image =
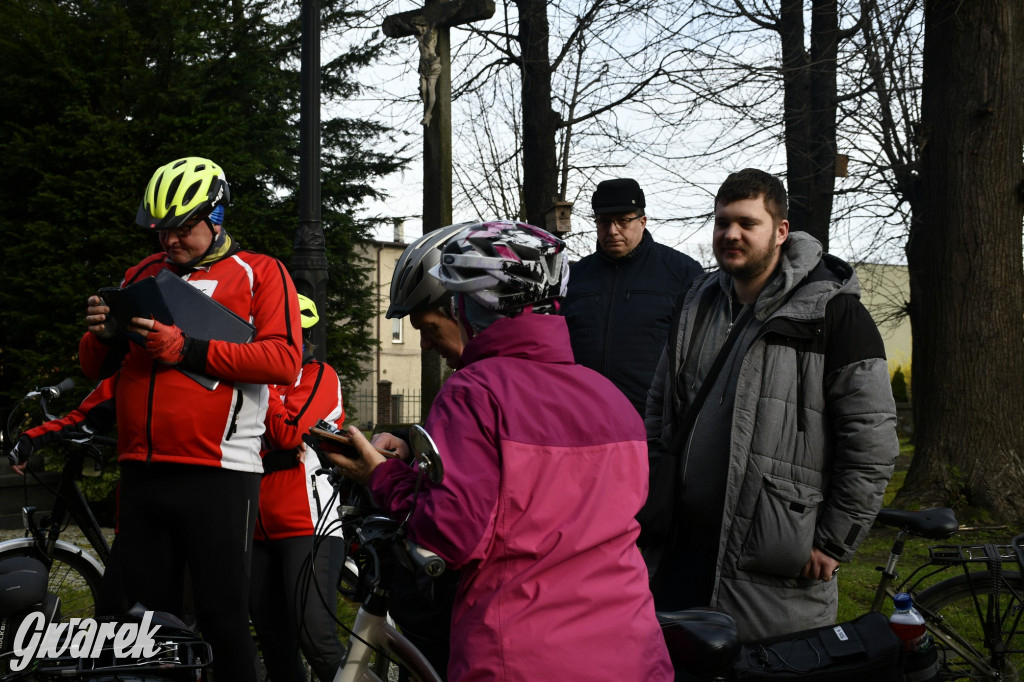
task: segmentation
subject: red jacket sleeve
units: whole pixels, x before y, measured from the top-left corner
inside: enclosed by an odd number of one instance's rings
[[[257,330],[253,342],[243,344],[214,340],[210,340],[206,356],[205,374],[221,379],[246,383],[289,384],[294,381],[300,369],[302,354],[302,336],[297,294],[288,272],[280,262],[270,257],[260,256],[249,262],[256,276],[252,297],[252,321]]]
[[[266,438],[270,447],[277,449],[289,449],[297,447],[301,442],[301,437],[322,418],[341,426],[344,420],[344,412],[340,382],[334,369],[325,363],[314,360],[303,365],[297,383],[280,388],[280,394],[272,393],[266,419]]]
[[[77,408],[64,417],[46,422],[21,434],[32,439],[34,450],[59,440],[69,433],[81,432],[83,424],[94,430],[104,431],[110,429],[115,422],[114,394],[117,377],[116,375],[101,382],[82,402]]]
[[[194,283],[202,283],[205,279],[219,282],[211,296],[243,317],[248,317],[256,328],[255,338],[249,343],[234,343],[218,340],[201,340],[205,350],[201,355],[203,363],[200,368],[204,373],[222,380],[255,384],[291,384],[298,374],[302,356],[302,338],[297,296],[292,280],[281,262],[271,257],[250,252],[240,252],[212,265],[208,275],[198,272],[190,279]],[[80,363],[85,374],[91,378],[102,378],[116,372],[126,352],[144,352],[131,346],[125,337],[106,343],[90,332],[86,332],[79,345]],[[166,267],[161,253],[148,258],[127,272],[121,286],[155,274]]]

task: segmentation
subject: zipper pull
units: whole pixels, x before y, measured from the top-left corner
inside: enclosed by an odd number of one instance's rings
[[[316,478],[315,474],[310,475],[311,481],[312,492],[315,502],[317,513],[317,517],[322,516],[323,512],[317,486],[316,485]]]

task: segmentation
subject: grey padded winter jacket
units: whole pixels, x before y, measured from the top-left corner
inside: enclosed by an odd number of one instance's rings
[[[842,562],[850,560],[877,513],[898,454],[895,408],[881,336],[859,299],[860,287],[851,265],[823,253],[819,242],[805,233],[792,232],[783,247],[780,267],[757,299],[754,313],[761,327],[738,369],[724,368],[716,381],[725,381],[727,371],[738,371],[722,526],[711,605],[735,616],[745,641],[834,623],[837,604],[837,581],[825,582],[798,577],[814,546]],[[733,278],[721,270],[697,281],[685,298],[679,322],[659,363],[647,401],[645,417],[652,476],[672,437],[672,427],[687,405],[676,397],[680,363],[698,359],[681,357],[693,334],[698,334],[694,355],[719,350],[700,348],[710,325],[727,325]],[[696,391],[689,386],[685,400],[693,400]]]

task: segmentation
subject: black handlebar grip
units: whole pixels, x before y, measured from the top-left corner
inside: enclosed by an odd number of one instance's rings
[[[443,559],[434,553],[406,539],[404,540],[405,548],[415,567],[429,577],[435,578],[443,574],[446,568],[446,565]]]
[[[45,397],[52,399],[56,399],[64,392],[74,387],[75,383],[73,378],[68,377],[55,386],[44,387],[39,391]]]

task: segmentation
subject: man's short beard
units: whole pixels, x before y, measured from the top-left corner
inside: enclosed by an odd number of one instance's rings
[[[750,257],[749,251],[747,261],[742,265],[732,265],[723,263],[721,259],[715,256],[720,268],[738,281],[749,281],[755,279],[760,275],[774,266],[780,246],[775,245]]]

